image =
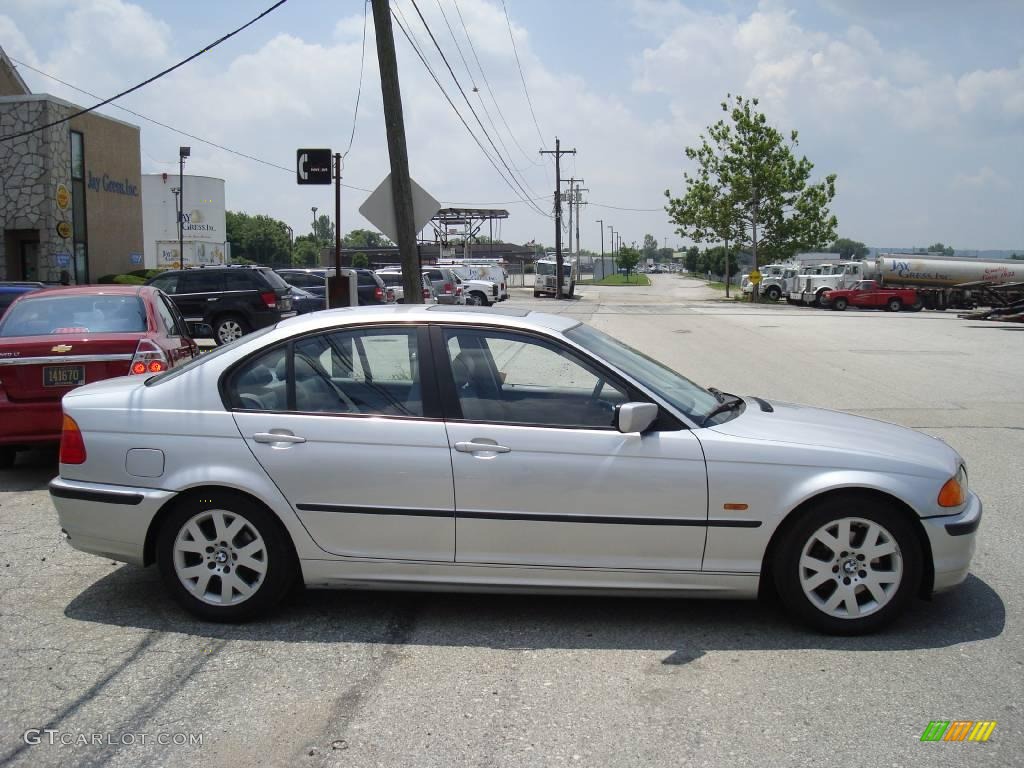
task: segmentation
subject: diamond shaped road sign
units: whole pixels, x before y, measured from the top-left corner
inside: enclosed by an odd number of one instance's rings
[[[363,216],[393,242],[398,242],[398,236],[392,194],[391,173],[385,178],[358,209]],[[412,191],[414,228],[417,233],[434,217],[442,205],[414,181],[410,179]]]

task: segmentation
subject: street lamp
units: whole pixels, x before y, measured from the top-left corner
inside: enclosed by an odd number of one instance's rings
[[[182,267],[184,267],[183,237],[184,215],[183,171],[183,167],[185,158],[190,157],[190,147],[184,146],[179,146],[179,184],[180,204],[178,208],[179,251],[179,257]]]

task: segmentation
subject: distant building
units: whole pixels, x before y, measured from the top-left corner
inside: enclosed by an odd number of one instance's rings
[[[186,175],[182,179],[184,190],[184,222],[183,235],[184,257],[179,252],[179,236],[177,215],[179,196],[179,176],[175,172],[142,175],[142,204],[144,239],[144,264],[149,269],[225,263],[227,253],[226,232],[225,183],[223,179],[204,176]]]
[[[46,128],[40,128],[79,111],[80,107],[47,94],[32,94],[8,56],[0,48],[0,137],[40,129],[0,143],[0,279],[79,283],[94,282],[103,275],[125,272],[142,267],[143,253],[140,140],[139,127],[92,112]]]

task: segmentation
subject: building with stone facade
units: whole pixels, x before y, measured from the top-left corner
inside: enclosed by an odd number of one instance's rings
[[[0,257],[0,280],[37,280],[42,282],[79,284],[97,281],[101,276],[141,269],[143,261],[143,233],[140,140],[139,127],[93,112],[51,126],[82,108],[47,94],[33,94],[6,55],[0,48]]]

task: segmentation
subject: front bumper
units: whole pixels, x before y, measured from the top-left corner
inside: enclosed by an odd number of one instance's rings
[[[925,518],[921,521],[931,546],[935,574],[933,590],[939,592],[951,588],[959,584],[966,578],[976,546],[977,533],[982,516],[983,506],[979,496],[969,491],[967,504],[959,514]]]
[[[57,511],[59,525],[67,534],[72,547],[84,552],[138,565],[144,564],[144,547],[147,533],[154,517],[166,502],[176,494],[171,491],[74,481],[56,477],[49,486],[52,501]]]

